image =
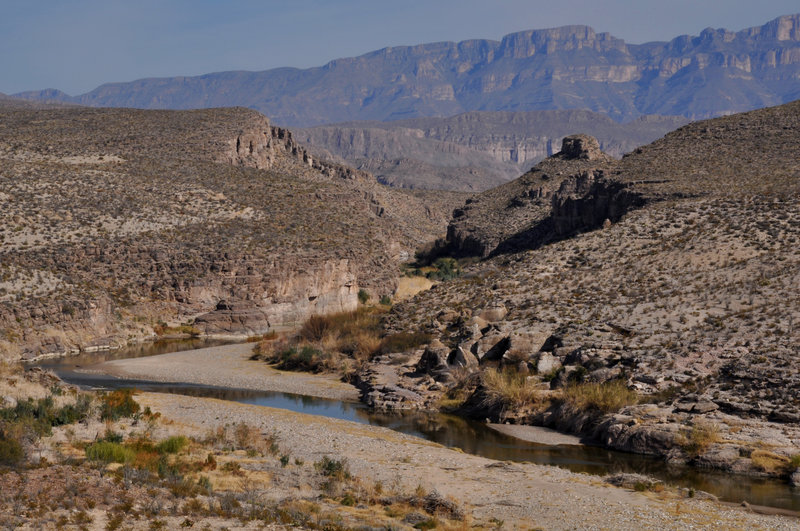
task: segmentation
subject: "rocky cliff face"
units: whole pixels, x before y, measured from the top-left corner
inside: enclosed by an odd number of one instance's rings
[[[455,210],[447,231],[446,244],[449,252],[459,256],[487,256],[498,253],[505,253],[520,249],[533,248],[576,231],[599,226],[610,216],[615,220],[625,212],[631,199],[623,186],[606,181],[603,177],[604,168],[610,167],[614,160],[600,150],[597,140],[587,135],[575,135],[563,138],[561,151],[543,161],[521,177],[511,182],[472,197],[461,207]]]
[[[799,15],[786,15],[760,26],[734,32],[723,29],[707,29],[697,36],[680,36],[670,41],[634,45],[584,26],[525,31],[505,36],[501,41],[475,40],[387,48],[353,58],[338,59],[320,67],[302,70],[284,68],[261,72],[230,72],[191,77],[152,79],[104,85],[84,95],[72,97],[50,90],[22,95],[33,99],[65,101],[86,105],[181,109],[238,105],[258,109],[285,126],[305,126],[356,120],[392,120],[423,116],[449,116],[473,110],[591,109],[624,121],[648,114],[679,115],[694,119],[723,115],[786,102],[797,97],[796,81],[800,66]]]

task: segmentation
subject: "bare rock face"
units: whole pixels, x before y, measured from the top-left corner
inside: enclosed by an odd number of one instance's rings
[[[554,156],[567,160],[576,159],[609,161],[613,159],[600,150],[600,145],[597,139],[591,136],[582,134],[565,137],[562,141],[561,151]]]
[[[406,260],[415,248],[440,234],[457,199],[434,193],[411,194],[382,187],[369,174],[311,157],[286,129],[271,126],[267,118],[252,110],[239,108],[177,112],[60,107],[34,110],[0,107],[0,204],[0,356],[14,358],[66,354],[80,350],[110,348],[150,337],[172,327],[193,325],[199,334],[240,336],[296,326],[311,315],[355,309],[359,287],[379,296],[393,292],[398,261]]]
[[[606,220],[615,222],[631,209],[641,207],[645,202],[645,197],[629,189],[625,184],[605,178],[603,170],[585,171],[562,182],[561,187],[553,196],[551,217],[555,234],[560,237],[577,231],[594,229],[605,225]]]
[[[296,328],[313,315],[353,311],[358,306],[358,289],[351,265],[347,260],[327,261],[320,266],[299,271],[282,268],[263,275],[264,283],[252,285],[248,290],[249,299],[236,302],[220,301],[214,310],[195,319],[195,327],[205,335],[248,335]]]

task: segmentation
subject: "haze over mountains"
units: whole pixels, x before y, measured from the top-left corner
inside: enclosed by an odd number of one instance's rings
[[[490,111],[464,113],[450,118],[419,118],[386,122],[352,122],[296,130],[298,140],[326,159],[339,161],[374,174],[380,182],[396,187],[474,191],[482,191],[517,177],[537,162],[559,151],[563,137],[580,131],[597,137],[603,150],[609,154],[618,157],[658,138],[688,121],[681,117],[643,116],[626,124],[621,124],[601,114],[583,110],[553,110],[520,112]]]
[[[88,93],[72,97],[54,89],[18,94],[24,98],[68,102],[94,106],[181,109],[238,105],[257,109],[279,124],[296,127],[357,120],[391,120],[427,116],[450,116],[472,110],[590,109],[624,122],[645,114],[679,115],[694,119],[716,116],[787,102],[800,97],[800,14],[779,17],[765,24],[736,32],[707,28],[698,36],[679,36],[669,42],[655,42],[635,45],[583,25],[514,33],[499,40],[472,40],[387,48],[353,58],[336,59],[323,66],[309,69],[281,68],[259,72],[223,72],[194,77],[174,77],[105,84]]]

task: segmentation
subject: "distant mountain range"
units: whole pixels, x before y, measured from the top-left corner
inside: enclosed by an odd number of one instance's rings
[[[488,189],[515,178],[530,169],[532,165],[560,150],[562,138],[570,134],[583,133],[597,137],[604,152],[617,157],[658,138],[689,121],[682,117],[644,116],[623,125],[601,114],[583,110],[551,110],[522,112],[485,111],[464,113],[450,118],[418,118],[386,122],[350,122],[295,130],[295,138],[319,156],[371,172],[382,182],[395,187],[476,191]]]
[[[694,120],[783,103],[800,98],[800,14],[779,17],[761,26],[734,32],[723,29],[706,29],[698,36],[681,36],[669,41],[634,45],[583,25],[513,33],[500,40],[474,40],[386,48],[353,58],[336,59],[321,67],[305,69],[281,68],[258,72],[234,71],[191,77],[153,78],[124,83],[105,84],[88,93],[73,97],[54,89],[16,94],[27,99],[76,103],[91,106],[181,109],[226,106],[244,106],[259,110],[281,125],[296,127],[357,120],[392,120],[428,116],[451,116],[468,111],[523,111],[547,109],[587,109],[605,114],[621,122],[649,114],[680,115]]]

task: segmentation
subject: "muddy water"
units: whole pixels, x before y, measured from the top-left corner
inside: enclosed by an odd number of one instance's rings
[[[196,340],[142,345],[110,352],[95,353],[38,363],[41,367],[55,371],[65,381],[86,387],[103,388],[133,387],[146,391],[165,392],[222,399],[347,420],[384,427],[439,443],[446,446],[459,448],[465,452],[499,460],[522,461],[562,467],[573,471],[601,475],[619,472],[632,472],[650,475],[670,484],[710,492],[724,501],[739,502],[800,511],[800,492],[783,481],[734,476],[713,472],[705,472],[685,467],[670,467],[660,460],[643,456],[609,450],[590,445],[545,445],[528,442],[499,433],[483,424],[451,415],[414,413],[390,414],[372,411],[362,404],[336,401],[300,395],[203,386],[179,383],[165,383],[136,380],[122,380],[106,376],[81,372],[84,367],[110,360],[146,356],[212,346],[219,343]]]

